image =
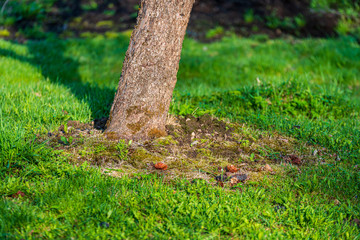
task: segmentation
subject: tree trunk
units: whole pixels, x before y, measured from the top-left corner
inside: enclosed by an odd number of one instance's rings
[[[182,45],[194,0],[142,0],[136,27],[132,34],[128,50],[127,51],[118,88],[111,110],[105,134],[110,138],[117,139],[121,138],[138,140],[139,139],[146,139],[165,135],[165,123],[177,78],[176,77],[178,71]]]

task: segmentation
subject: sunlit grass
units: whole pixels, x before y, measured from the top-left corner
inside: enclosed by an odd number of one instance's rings
[[[355,164],[359,164],[360,129],[359,124],[360,48],[351,38],[335,39],[296,39],[259,41],[252,39],[227,38],[211,44],[200,43],[190,39],[185,40],[171,112],[184,115],[209,113],[236,122],[243,122],[255,128],[277,131],[308,143],[327,148],[341,156],[341,161],[298,169],[292,166],[284,167],[283,173],[257,183],[242,186],[242,191],[230,191],[200,183],[194,185],[179,178],[170,184],[157,176],[117,179],[101,175],[99,170],[87,166],[77,167],[69,164],[65,156],[38,142],[36,134],[43,136],[70,120],[86,122],[108,115],[117,85],[129,39],[126,34],[114,39],[105,38],[32,41],[20,44],[0,40],[0,175],[2,183],[0,187],[0,238],[71,238],[145,238],[166,239],[170,237],[198,239],[222,237],[226,238],[261,239],[325,238],[352,239],[359,235],[359,230],[352,219],[360,217],[359,200],[360,176]],[[25,192],[25,198],[15,199],[10,196],[19,191]]]

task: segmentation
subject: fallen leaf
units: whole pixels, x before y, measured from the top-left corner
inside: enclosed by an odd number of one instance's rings
[[[11,196],[14,198],[23,197],[25,196],[25,193],[21,191],[19,191],[15,193]]]
[[[162,170],[166,170],[168,166],[164,163],[163,162],[159,162],[155,164],[155,168],[158,169]]]
[[[265,172],[266,171],[273,172],[273,170],[269,164],[266,164],[264,167]]]
[[[231,186],[232,186],[240,182],[237,178],[231,178],[230,181]]]
[[[234,173],[238,171],[238,169],[233,165],[229,165],[226,167],[226,171],[229,172]]]
[[[292,164],[296,165],[300,165],[301,163],[301,161],[300,157],[297,156],[297,155],[291,154],[293,155],[289,155],[289,157],[291,161]]]

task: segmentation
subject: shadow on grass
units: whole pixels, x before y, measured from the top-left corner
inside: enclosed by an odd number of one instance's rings
[[[45,79],[49,79],[52,83],[62,85],[68,88],[79,100],[87,103],[91,110],[92,119],[100,118],[108,116],[116,89],[104,85],[100,85],[95,82],[90,83],[83,80],[79,72],[80,63],[75,59],[64,54],[67,47],[66,41],[61,41],[55,40],[51,41],[28,41],[25,45],[27,48],[29,53],[25,56],[20,55],[13,51],[6,49],[0,49],[0,56],[8,57],[19,60],[19,61],[28,63],[40,70]],[[119,68],[119,73],[122,71]],[[121,59],[124,56],[120,56]]]

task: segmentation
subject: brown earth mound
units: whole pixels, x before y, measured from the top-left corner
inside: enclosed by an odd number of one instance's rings
[[[222,121],[211,116],[206,115],[199,117],[188,116],[184,117],[169,116],[167,128],[168,136],[142,142],[111,141],[104,137],[103,132],[101,123],[106,122],[103,118],[87,124],[74,121],[69,121],[57,130],[40,139],[47,140],[50,147],[60,150],[74,164],[81,164],[86,161],[95,166],[100,166],[105,173],[118,177],[136,173],[159,173],[168,178],[184,177],[190,179],[204,179],[212,183],[223,182],[231,186],[251,180],[261,179],[265,175],[272,175],[284,171],[283,165],[287,165],[297,168],[301,165],[318,163],[318,157],[321,151],[321,161],[335,161],[328,151],[314,146],[306,146],[294,139],[274,133],[260,131],[244,125]],[[314,155],[314,148],[318,154]]]

